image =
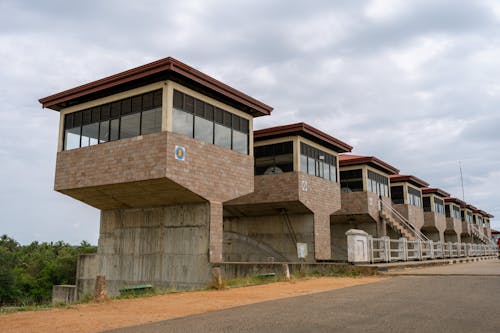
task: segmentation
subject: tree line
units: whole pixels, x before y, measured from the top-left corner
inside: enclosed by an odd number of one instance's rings
[[[77,257],[81,254],[95,253],[98,248],[83,240],[79,246],[71,245],[62,241],[52,242],[41,242],[35,241],[28,245],[21,245],[15,240],[3,234],[0,238],[0,306],[9,305],[19,306],[49,303],[51,300],[52,286],[60,284],[75,284]]]

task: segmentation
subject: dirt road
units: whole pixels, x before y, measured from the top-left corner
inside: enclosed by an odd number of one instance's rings
[[[68,308],[59,308],[40,311],[22,312],[0,315],[0,332],[4,333],[15,332],[35,332],[39,333],[66,332],[75,332],[88,333],[148,323],[195,314],[203,313],[243,305],[283,298],[320,292],[379,281],[384,278],[378,277],[361,277],[359,278],[319,278],[277,283],[216,291],[200,291],[179,293],[125,300],[115,300],[102,303],[94,303],[75,305]]]

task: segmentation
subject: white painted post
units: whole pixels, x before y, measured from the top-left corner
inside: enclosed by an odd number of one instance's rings
[[[427,245],[429,249],[430,253],[430,259],[434,259],[434,245],[432,240],[430,240],[426,243],[429,245]]]
[[[408,246],[407,239],[403,237],[402,237],[399,239],[398,248],[399,255],[401,260],[406,261],[408,260]]]
[[[422,260],[422,241],[419,239],[418,239],[416,244],[417,250],[417,254],[418,260]]]
[[[388,236],[384,236],[382,237],[381,237],[383,242],[384,250],[384,254],[385,262],[390,262],[390,239]]]

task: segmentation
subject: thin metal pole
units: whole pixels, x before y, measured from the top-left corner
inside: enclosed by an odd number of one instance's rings
[[[459,161],[459,165],[461,181],[462,196],[462,200],[465,201],[464,187],[463,176],[461,161]]]

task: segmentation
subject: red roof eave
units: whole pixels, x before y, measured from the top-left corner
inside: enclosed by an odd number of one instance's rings
[[[339,166],[345,166],[365,164],[373,164],[377,166],[382,169],[389,174],[398,174],[399,170],[396,168],[381,160],[376,157],[372,156],[361,156],[355,155],[343,154],[339,156]]]
[[[289,134],[298,134],[303,133],[308,134],[318,139],[323,142],[337,147],[340,151],[345,152],[350,152],[353,147],[346,143],[340,140],[305,123],[301,122],[288,125],[278,126],[257,130],[253,132],[254,139],[259,139],[263,140],[269,137],[282,136]]]
[[[450,197],[450,194],[447,192],[438,188],[424,188],[423,190],[422,188],[422,193],[425,194],[436,194],[442,197],[447,198],[445,197]]]
[[[273,108],[231,87],[189,66],[171,57],[168,57],[163,59],[144,65],[98,80],[52,95],[39,99],[39,101],[44,108],[51,108],[57,110],[57,105],[93,93],[100,91],[162,72],[170,71],[181,75],[242,104],[256,111],[261,115],[269,115]]]

